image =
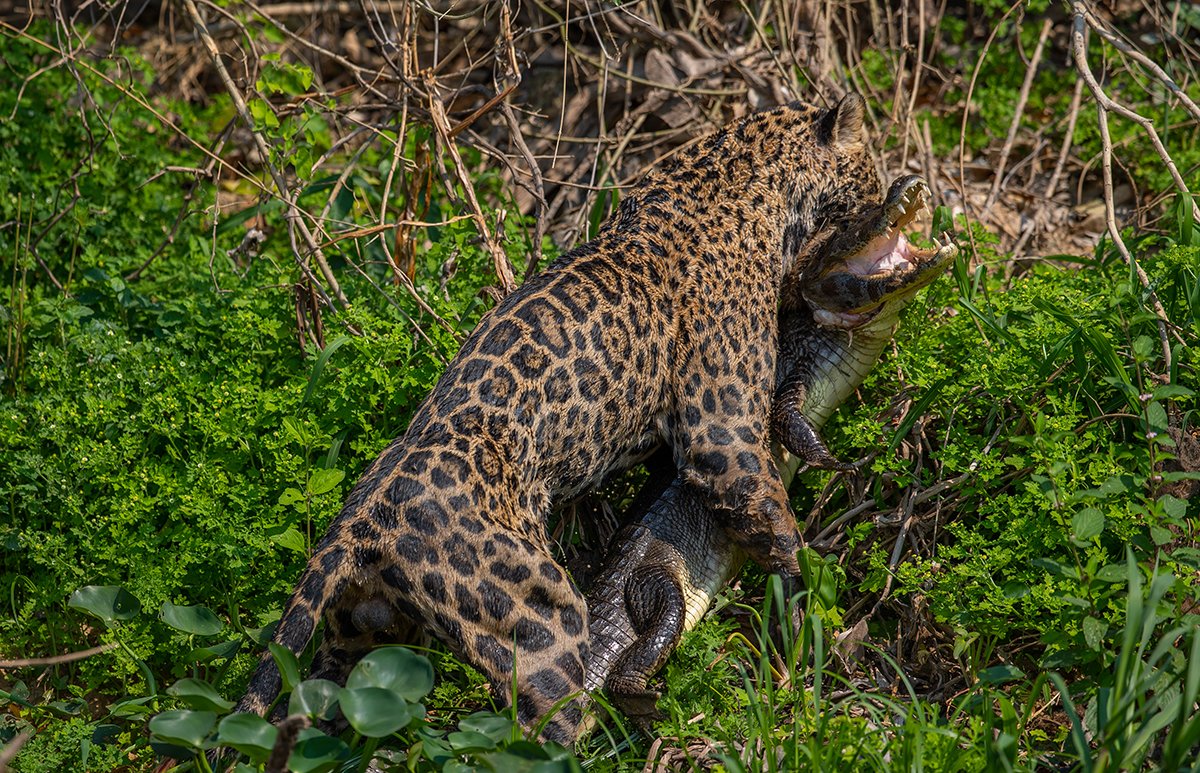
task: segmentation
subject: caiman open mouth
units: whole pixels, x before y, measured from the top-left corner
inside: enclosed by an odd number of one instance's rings
[[[809,304],[816,322],[825,326],[856,329],[873,319],[893,299],[903,300],[934,279],[957,252],[953,243],[942,244],[936,237],[929,249],[915,247],[903,233],[929,205],[931,195],[928,185],[920,177],[909,175],[898,179],[890,187],[885,202],[865,210],[856,222],[845,225],[819,248],[821,255],[817,275],[808,281],[800,293]]]
[[[888,223],[885,232],[868,241],[858,254],[845,260],[840,269],[861,277],[875,277],[905,270],[925,262],[939,253],[943,248],[937,237],[933,238],[934,246],[927,250],[912,245],[904,234],[904,229],[913,223],[921,213],[927,209],[931,196],[928,186],[921,178],[911,176],[895,181],[883,206],[883,213]]]

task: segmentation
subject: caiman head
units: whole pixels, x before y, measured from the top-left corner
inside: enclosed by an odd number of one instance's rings
[[[820,243],[812,253],[818,256],[813,265],[806,268],[800,281],[802,298],[812,307],[814,320],[822,325],[856,330],[877,317],[890,317],[889,308],[896,312],[921,288],[940,275],[958,249],[951,243],[941,244],[935,236],[933,248],[924,249],[914,246],[903,233],[928,205],[931,196],[928,184],[918,176],[908,175],[893,181],[884,202],[863,207],[835,232]]]

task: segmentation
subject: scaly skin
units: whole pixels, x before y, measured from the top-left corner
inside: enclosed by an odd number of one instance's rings
[[[899,242],[910,261],[877,262],[872,256],[889,236],[894,246],[899,229],[908,224],[928,197],[928,187],[915,176],[897,179],[884,203],[866,207],[854,225],[842,230],[819,245],[815,276],[798,276],[780,313],[780,355],[772,426],[782,444],[804,455],[802,459],[781,451],[779,469],[788,484],[802,462],[819,467],[845,467],[831,455],[815,432],[861,382],[893,335],[901,310],[917,291],[939,275],[956,252],[952,245],[920,253]],[[617,533],[588,597],[590,649],[585,685],[589,689],[606,688],[615,704],[637,721],[654,718],[658,693],[647,689],[648,679],[664,664],[685,631],[696,625],[717,593],[741,570],[746,554],[731,541],[703,494],[677,477],[666,486],[661,478],[647,485],[661,492],[642,516]]]

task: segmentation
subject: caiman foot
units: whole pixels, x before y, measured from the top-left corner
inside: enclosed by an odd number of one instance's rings
[[[661,696],[661,692],[648,689],[644,679],[628,675],[615,675],[610,677],[606,684],[606,689],[613,703],[641,729],[646,731],[654,722],[664,720],[667,716],[657,708],[657,703]]]
[[[809,420],[800,412],[798,399],[793,390],[778,397],[773,412],[773,427],[782,445],[808,467],[813,468],[846,472],[855,469],[854,465],[843,461],[834,456]]]

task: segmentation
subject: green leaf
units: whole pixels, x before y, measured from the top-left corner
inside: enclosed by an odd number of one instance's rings
[[[943,233],[948,232],[953,230],[953,214],[951,209],[943,205],[940,205],[934,208],[933,217],[933,223],[931,233],[935,236],[939,236]]]
[[[1151,402],[1146,407],[1147,423],[1151,431],[1156,432],[1160,434],[1166,431],[1167,427],[1169,426],[1166,412],[1161,403],[1155,402]]]
[[[1025,676],[1021,669],[1009,664],[1002,664],[983,669],[977,675],[979,680],[985,684],[998,685],[1021,679]]]
[[[221,713],[229,711],[236,704],[223,698],[211,685],[204,681],[191,678],[185,678],[178,681],[167,690],[168,694],[179,699],[194,709]]]
[[[325,773],[338,767],[340,763],[350,757],[350,749],[341,739],[333,738],[312,728],[308,728],[299,734],[297,743],[288,760],[288,769],[294,773]]]
[[[494,750],[497,746],[497,742],[485,734],[472,731],[458,731],[449,733],[447,740],[452,750],[459,753]]]
[[[301,682],[298,657],[291,651],[275,642],[269,642],[268,647],[280,672],[283,683],[283,692],[290,692]]]
[[[1179,244],[1186,246],[1192,245],[1200,241],[1197,237],[1197,230],[1194,215],[1195,202],[1192,198],[1180,192],[1176,194],[1172,209],[1172,213],[1176,228],[1176,239]]]
[[[205,748],[205,739],[215,723],[217,715],[209,711],[170,710],[161,713],[150,719],[148,726],[152,734],[160,741],[195,750]]]
[[[291,438],[296,442],[307,449],[312,444],[307,432],[296,418],[288,416],[283,418],[281,422],[284,429]]]
[[[1156,401],[1170,400],[1183,397],[1192,397],[1195,393],[1193,390],[1178,384],[1167,384],[1155,388],[1152,394],[1151,400]]]
[[[284,94],[290,96],[295,96],[305,93],[313,81],[313,72],[305,66],[282,62],[278,60],[273,61],[264,59],[259,78],[256,82],[256,88],[260,91],[267,94]]]
[[[1101,534],[1105,526],[1105,516],[1096,508],[1089,507],[1081,510],[1072,517],[1072,527],[1075,538],[1081,541],[1091,540]]]
[[[173,628],[193,635],[210,636],[219,633],[224,627],[224,623],[212,612],[204,606],[179,606],[165,601],[160,612],[160,618]]]
[[[351,340],[349,336],[339,335],[335,340],[326,345],[314,362],[307,387],[301,399],[302,404],[306,403],[311,396],[330,357],[342,346]]]
[[[1120,564],[1109,564],[1100,568],[1095,574],[1094,579],[1107,583],[1125,583],[1127,571],[1125,566]]]
[[[240,648],[241,640],[234,639],[205,647],[196,648],[190,651],[184,658],[185,662],[194,663],[205,663],[215,659],[226,660],[234,656]]]
[[[68,601],[68,606],[88,612],[110,624],[119,621],[125,621],[135,617],[141,612],[141,604],[134,596],[118,586],[86,586],[75,591]]]
[[[278,503],[282,506],[291,506],[304,501],[305,499],[304,493],[294,487],[289,487],[278,497]]]
[[[284,548],[303,554],[307,553],[306,541],[304,536],[296,527],[290,527],[278,533],[269,534],[270,541]]]
[[[459,724],[459,730],[482,733],[498,743],[511,738],[513,734],[514,724],[511,719],[491,712],[477,712],[464,718]]]
[[[1133,343],[1133,349],[1135,356],[1142,360],[1149,359],[1154,352],[1156,340],[1148,336],[1142,335],[1137,337]]]
[[[1101,651],[1103,645],[1104,637],[1108,629],[1107,623],[1092,616],[1084,617],[1082,626],[1084,638],[1089,648],[1095,651]]]
[[[308,491],[313,495],[320,495],[328,492],[334,489],[345,477],[345,472],[337,469],[318,469],[313,471],[308,483]]]
[[[1029,586],[1025,583],[1017,581],[1010,581],[1004,585],[1002,590],[1003,594],[1006,599],[1014,600],[1028,596],[1030,592]]]
[[[1080,575],[1075,567],[1066,565],[1052,559],[1040,557],[1032,559],[1031,564],[1035,567],[1043,569],[1053,574],[1066,578],[1078,580]]]
[[[396,692],[380,687],[364,687],[352,688],[348,687],[339,691],[338,699],[343,713],[352,727],[360,734],[369,738],[382,738],[390,735],[409,724],[413,717],[411,707],[407,701]]]
[[[280,125],[278,118],[270,104],[263,100],[255,98],[248,101],[247,105],[257,128],[276,128]]]
[[[1150,527],[1150,535],[1152,539],[1157,546],[1161,546],[1169,543],[1175,539],[1175,535],[1168,529],[1160,526],[1155,525]]]
[[[268,721],[254,714],[242,712],[230,715],[224,718],[218,727],[217,744],[225,746],[229,746],[246,755],[256,762],[262,762],[269,756],[278,734],[278,729]]]
[[[346,687],[351,688],[377,687],[393,691],[411,703],[418,701],[432,690],[434,680],[432,667],[429,660],[405,647],[393,646],[375,649],[364,657],[348,676]]]
[[[288,714],[303,714],[315,719],[328,720],[334,717],[340,687],[332,681],[323,679],[311,679],[301,682],[290,694]]]
[[[1177,519],[1183,519],[1186,515],[1188,503],[1184,500],[1180,499],[1169,494],[1165,494],[1158,499],[1158,503],[1169,517]]]

